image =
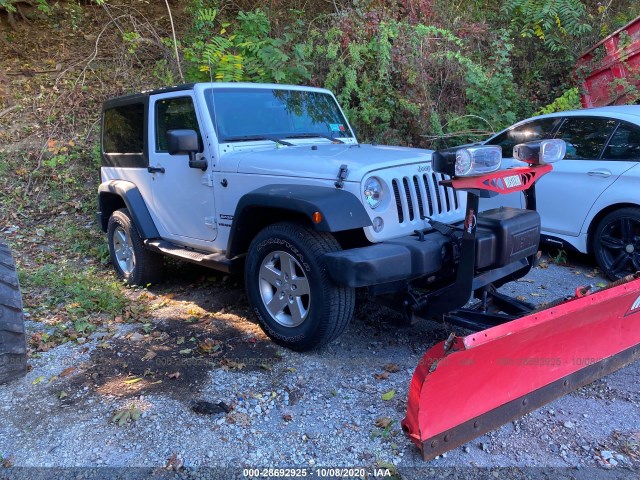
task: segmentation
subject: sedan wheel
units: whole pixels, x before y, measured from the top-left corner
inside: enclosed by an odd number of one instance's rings
[[[629,274],[640,270],[640,208],[624,208],[611,213],[602,220],[597,229],[594,239],[594,252],[599,265],[604,273],[613,280],[619,279]]]

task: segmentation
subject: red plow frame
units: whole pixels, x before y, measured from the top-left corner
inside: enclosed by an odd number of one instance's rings
[[[403,430],[421,451],[425,460],[433,458],[576,389],[616,370],[640,358],[640,277],[630,276],[593,293],[579,288],[574,298],[544,308],[512,321],[462,337],[451,335],[448,340],[438,343],[426,352],[414,373],[410,388],[406,418],[402,422]]]

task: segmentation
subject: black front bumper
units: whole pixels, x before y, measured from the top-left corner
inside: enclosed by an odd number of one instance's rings
[[[455,244],[456,240],[431,229],[422,240],[417,235],[404,237],[377,244],[325,254],[324,258],[331,276],[336,283],[350,287],[365,287],[413,280],[434,275],[439,276],[455,271],[456,265]],[[537,253],[540,233],[540,217],[535,211],[523,210],[503,207],[478,214],[475,253],[475,264],[476,276],[495,279],[501,275],[506,276],[526,266],[523,260]]]

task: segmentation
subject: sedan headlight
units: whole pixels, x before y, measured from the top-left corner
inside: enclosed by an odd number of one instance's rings
[[[382,182],[376,177],[371,177],[365,181],[363,193],[365,200],[370,207],[370,208],[374,209],[379,206],[383,196],[383,189]]]

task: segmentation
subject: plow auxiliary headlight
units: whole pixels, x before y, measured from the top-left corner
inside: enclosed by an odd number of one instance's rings
[[[564,158],[566,151],[566,144],[563,140],[557,139],[549,139],[530,142],[516,145],[513,149],[513,158],[520,161],[535,165],[541,165],[554,163]]]
[[[457,147],[436,151],[433,155],[433,170],[454,177],[459,177],[474,176],[494,172],[500,168],[502,155],[502,151],[500,146],[471,146],[469,147]]]

